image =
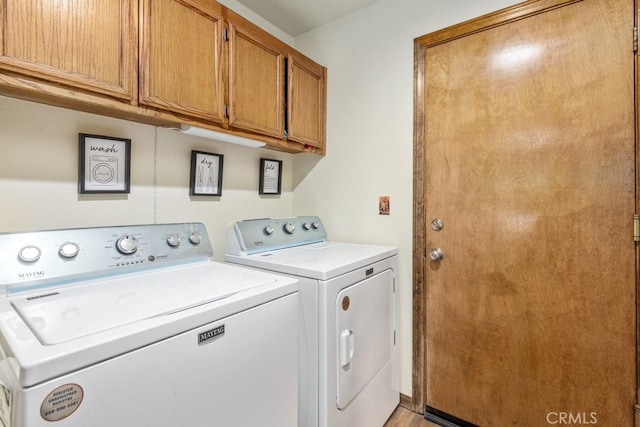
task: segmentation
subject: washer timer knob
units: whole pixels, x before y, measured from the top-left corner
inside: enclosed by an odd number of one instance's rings
[[[41,255],[41,251],[38,247],[34,246],[26,246],[21,248],[18,254],[19,259],[24,262],[30,263],[35,262],[39,259]]]
[[[78,245],[78,244],[71,242],[64,242],[59,248],[59,255],[64,258],[69,259],[75,258],[79,253],[80,249]]]
[[[199,245],[201,242],[202,238],[200,233],[196,231],[192,232],[191,232],[189,236],[189,241],[194,245]]]
[[[116,242],[116,248],[121,254],[125,255],[129,255],[133,254],[137,251],[139,247],[139,243],[136,237],[130,235],[126,235],[119,238]]]
[[[167,238],[167,244],[172,247],[178,247],[181,243],[182,239],[180,235],[176,234],[170,234]]]
[[[288,222],[290,223],[286,223],[283,228],[285,232],[289,234],[293,234],[295,231],[295,227],[292,223]]]

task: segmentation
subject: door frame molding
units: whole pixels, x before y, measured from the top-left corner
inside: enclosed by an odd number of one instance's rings
[[[425,92],[426,72],[425,66],[426,50],[431,47],[551,10],[581,1],[583,0],[529,0],[522,3],[430,33],[414,39],[414,107],[413,182],[413,321],[412,355],[413,361],[411,410],[423,414],[426,401],[424,375],[426,363],[425,318],[426,256],[427,258],[426,235],[427,222],[424,201],[425,196],[424,141]]]

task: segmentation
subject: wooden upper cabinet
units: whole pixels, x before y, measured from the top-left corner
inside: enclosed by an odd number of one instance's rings
[[[224,93],[222,79],[222,67],[223,21],[221,5],[213,1],[203,0],[142,0],[141,16],[142,34],[140,56],[140,103],[169,111],[220,123],[224,121]]]
[[[132,100],[136,89],[137,16],[138,5],[136,0],[0,0],[0,69],[41,79],[46,81],[109,95],[123,100]]]
[[[0,0],[0,89],[10,91],[16,96],[76,109],[154,124],[173,125],[180,122],[214,128],[263,140],[272,148],[293,152],[309,151],[323,154],[325,150],[326,96],[326,70],[272,35],[213,0]]]
[[[326,69],[314,62],[298,54],[291,53],[288,58],[288,104],[287,131],[289,140],[312,146],[324,150],[325,140],[326,112]]]
[[[233,13],[229,12],[228,20],[229,24],[229,125],[235,128],[243,129],[283,139],[284,133],[284,85],[285,81],[284,60],[284,52],[269,40],[269,36]]]

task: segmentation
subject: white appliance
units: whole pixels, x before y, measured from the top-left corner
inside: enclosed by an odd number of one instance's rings
[[[228,229],[225,261],[294,277],[300,281],[301,320],[300,427],[381,427],[399,404],[398,357],[395,342],[395,274],[397,267],[397,248],[327,241],[327,235],[319,217],[297,217],[292,218],[247,220],[234,222]]]
[[[0,234],[0,352],[0,425],[18,427],[110,427],[289,426],[297,424],[298,366],[298,291],[297,280],[211,261],[212,250],[204,225],[196,223],[93,228]]]

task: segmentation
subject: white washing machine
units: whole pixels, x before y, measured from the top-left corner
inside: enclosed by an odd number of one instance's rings
[[[274,427],[295,426],[297,422],[298,370],[298,287],[295,279],[210,261],[212,250],[204,225],[193,223],[79,229],[0,234],[0,420],[0,426],[27,427],[124,427],[269,426]]]
[[[299,403],[299,427],[381,427],[399,404],[398,354],[395,339],[395,274],[397,267],[397,248],[327,241],[327,235],[319,217],[297,217],[291,218],[245,220],[233,223],[228,230],[225,261],[271,272],[288,275],[299,279],[301,308],[301,383]]]

